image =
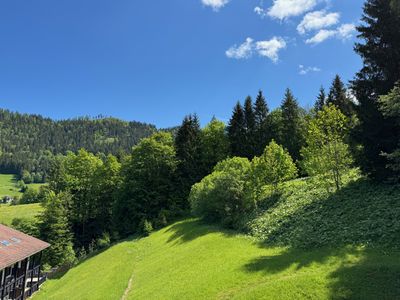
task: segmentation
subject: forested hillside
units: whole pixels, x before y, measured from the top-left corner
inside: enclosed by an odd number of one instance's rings
[[[142,138],[150,135],[156,131],[155,126],[138,122],[127,122],[113,118],[106,118],[102,117],[94,118],[87,117],[74,119],[57,121],[37,115],[22,114],[0,109],[0,172],[15,173],[22,174],[23,169],[31,173],[34,181],[42,181],[47,172],[52,158],[58,154],[64,154],[68,151],[76,151],[83,147],[93,153],[101,153],[118,155],[127,152]]]

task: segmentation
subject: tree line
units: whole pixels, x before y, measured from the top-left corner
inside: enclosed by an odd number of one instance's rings
[[[321,88],[315,100],[315,107],[309,111],[301,108],[290,89],[286,90],[280,107],[271,111],[261,90],[253,101],[250,96],[235,105],[228,125],[214,118],[202,129],[197,115],[187,115],[174,135],[169,132],[157,132],[143,139],[126,155],[119,156],[98,154],[82,149],[54,159],[49,167],[48,186],[41,198],[45,209],[36,228],[36,234],[52,244],[46,259],[52,266],[70,263],[77,257],[132,234],[148,234],[152,229],[161,227],[190,211],[195,215],[234,228],[240,228],[242,222],[256,210],[266,190],[274,194],[279,192],[282,182],[301,176],[312,176],[331,193],[342,188],[343,175],[350,167],[360,167],[364,174],[376,180],[399,183],[400,177],[400,85],[400,33],[400,13],[394,1],[370,0],[365,3],[363,22],[358,28],[363,43],[356,44],[355,49],[363,59],[364,65],[347,87],[337,75],[327,93]],[[20,221],[19,227],[33,229]]]
[[[119,156],[130,151],[131,147],[136,144],[142,138],[150,135],[157,130],[153,125],[137,122],[126,122],[113,118],[106,118],[101,116],[94,118],[87,117],[68,120],[56,121],[37,115],[22,114],[0,109],[0,172],[18,174],[26,183],[35,182],[45,182],[52,161],[56,155],[61,154],[65,155],[67,151],[77,151],[82,147],[93,153],[113,154]]]

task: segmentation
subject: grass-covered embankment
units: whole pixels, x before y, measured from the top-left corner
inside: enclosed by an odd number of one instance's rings
[[[197,220],[188,220],[176,223],[141,239],[124,241],[93,257],[88,259],[69,271],[62,278],[49,280],[34,299],[120,299],[128,286],[128,282],[132,277],[132,287],[127,293],[127,299],[398,299],[400,295],[400,235],[399,230],[400,210],[399,187],[374,184],[362,178],[353,176],[340,192],[329,194],[320,186],[305,180],[295,180],[286,184],[281,195],[267,199],[262,205],[266,210],[250,222],[250,231],[257,239],[235,233],[216,226],[206,225]]]

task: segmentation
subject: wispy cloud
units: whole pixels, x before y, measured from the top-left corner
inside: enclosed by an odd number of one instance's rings
[[[251,38],[247,38],[245,42],[240,45],[235,45],[230,48],[226,51],[226,56],[230,58],[239,59],[246,59],[251,57],[255,53],[263,57],[267,57],[268,58],[275,63],[277,63],[279,59],[279,54],[280,50],[286,48],[287,44],[283,38],[279,37],[274,37],[269,40],[255,41]]]
[[[251,38],[247,38],[245,42],[243,44],[239,45],[235,45],[229,48],[226,52],[226,56],[230,58],[241,59],[245,59],[250,57],[253,53],[253,39]]]
[[[272,7],[269,8],[267,14],[271,17],[276,19],[283,20],[294,16],[298,16],[313,9],[317,4],[319,0],[274,0]]]
[[[303,65],[299,65],[299,74],[301,75],[305,75],[311,72],[320,72],[321,70],[320,68],[316,67],[306,67]]]
[[[355,25],[351,23],[347,24],[343,24],[340,26],[335,30],[331,30],[321,29],[319,32],[309,39],[308,38],[305,42],[308,44],[318,44],[330,38],[335,38],[339,39],[343,41],[348,39],[351,38],[356,30]]]
[[[325,11],[315,11],[306,14],[301,22],[297,27],[297,31],[301,34],[304,34],[309,31],[316,30],[317,30],[335,25],[339,22],[340,16],[340,14],[335,12],[336,13],[328,13]]]
[[[201,0],[204,6],[210,6],[214,11],[218,11],[219,9],[223,7],[227,4],[228,4],[230,0]]]

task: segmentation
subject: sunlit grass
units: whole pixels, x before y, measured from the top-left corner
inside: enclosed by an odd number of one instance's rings
[[[0,223],[7,225],[10,225],[13,219],[16,218],[21,218],[32,219],[38,216],[42,210],[43,209],[41,205],[37,203],[33,204],[19,205],[6,205],[4,204],[0,205]]]
[[[187,220],[173,225],[154,233],[149,237],[138,240],[125,241],[86,261],[71,270],[60,279],[49,280],[34,299],[120,299],[128,285],[129,278],[133,277],[133,284],[127,299],[326,299],[339,298],[376,299],[393,299],[400,291],[400,284],[397,278],[400,271],[399,252],[384,253],[353,246],[348,247],[316,249],[311,251],[295,250],[287,248],[265,247],[247,237],[215,227],[202,224],[195,220]]]

